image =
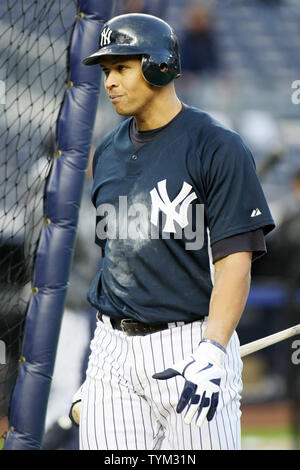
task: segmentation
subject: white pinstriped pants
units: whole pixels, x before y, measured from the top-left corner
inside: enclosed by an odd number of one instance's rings
[[[162,450],[241,449],[240,415],[240,403],[242,363],[239,352],[239,341],[235,331],[227,347],[227,356],[225,362],[226,376],[221,385],[219,404],[216,415],[209,424],[206,420],[200,429],[193,423],[187,425],[183,423],[184,412],[180,414],[176,413],[176,406],[184,384],[184,379],[180,376],[164,381],[152,380],[152,374],[166,369],[173,363],[190,354],[198,345],[203,335],[206,321],[199,321],[165,330],[144,336],[126,336],[123,332],[113,329],[107,317],[104,317],[104,322],[98,321],[94,337],[91,343],[91,352],[83,394],[80,427],[80,450]]]

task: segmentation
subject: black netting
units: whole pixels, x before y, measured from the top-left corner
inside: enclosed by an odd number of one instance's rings
[[[44,222],[43,211],[43,199],[46,180],[55,151],[55,134],[56,122],[64,94],[68,77],[67,62],[68,46],[77,12],[77,0],[1,0],[0,5],[0,198],[0,364],[0,414],[6,414],[22,351],[22,337],[26,310],[32,290],[31,279],[34,257],[41,228]]]

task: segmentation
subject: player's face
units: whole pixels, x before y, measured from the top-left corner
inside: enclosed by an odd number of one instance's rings
[[[136,116],[143,111],[155,97],[155,87],[147,83],[142,75],[141,62],[139,58],[132,56],[109,56],[102,59],[100,64],[105,76],[104,82],[106,91],[114,107],[118,114],[128,116]]]

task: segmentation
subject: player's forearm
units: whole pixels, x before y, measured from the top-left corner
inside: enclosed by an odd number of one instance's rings
[[[211,297],[208,321],[207,327],[205,333],[205,337],[215,341],[226,347],[231,336],[239,322],[245,306],[249,293],[251,277],[251,264],[252,254],[247,252],[243,252],[230,255],[215,263],[214,285]]]

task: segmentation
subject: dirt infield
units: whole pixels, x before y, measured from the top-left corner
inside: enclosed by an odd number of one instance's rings
[[[242,417],[241,419],[243,428],[250,428],[269,427],[274,429],[274,427],[283,428],[289,428],[291,425],[291,418],[292,414],[291,405],[286,400],[281,402],[270,403],[264,404],[248,405],[242,406]]]

